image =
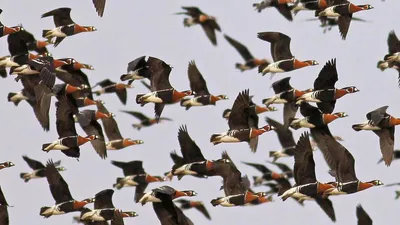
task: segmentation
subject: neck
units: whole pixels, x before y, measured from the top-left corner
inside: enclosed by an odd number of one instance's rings
[[[336,89],[335,96],[336,99],[338,99],[342,97],[347,94],[348,94],[347,90],[343,89]]]
[[[395,126],[400,124],[400,119],[398,118],[396,118],[392,116],[390,116],[390,121],[389,122],[391,126]]]
[[[349,5],[349,9],[350,13],[354,13],[360,11],[364,9],[361,5],[355,5],[351,3]]]
[[[299,69],[304,67],[309,66],[309,63],[297,60],[298,59],[294,59],[293,64],[294,69]]]
[[[364,183],[360,181],[358,185],[358,191],[361,191],[369,188],[373,186],[375,186],[371,183],[367,183],[369,182],[365,183]]]

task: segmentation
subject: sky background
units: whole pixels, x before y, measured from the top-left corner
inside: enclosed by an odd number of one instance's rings
[[[248,87],[256,103],[261,104],[261,100],[272,95],[271,83],[286,76],[291,76],[291,85],[299,89],[311,88],[316,77],[325,63],[332,58],[337,58],[337,68],[339,75],[338,88],[355,85],[361,92],[343,97],[336,105],[335,112],[345,111],[349,117],[335,121],[329,126],[333,134],[342,136],[345,140],[343,144],[352,154],[356,161],[355,169],[359,179],[363,181],[379,179],[386,184],[400,181],[397,176],[400,165],[400,161],[394,161],[391,167],[375,164],[381,156],[378,138],[373,132],[362,131],[357,133],[350,128],[352,124],[365,121],[365,113],[384,105],[389,105],[388,113],[400,117],[399,90],[397,83],[397,72],[393,70],[382,72],[375,65],[387,52],[387,35],[393,28],[400,34],[395,22],[400,5],[399,1],[355,1],[359,4],[370,3],[375,9],[355,14],[371,22],[365,23],[353,21],[346,41],[342,41],[337,27],[324,34],[319,21],[306,22],[315,15],[312,11],[301,11],[291,23],[278,13],[276,9],[267,9],[258,14],[252,7],[253,1],[204,0],[144,1],[120,1],[108,0],[103,18],[98,17],[91,0],[79,1],[41,1],[3,0],[0,19],[5,25],[12,26],[22,23],[25,28],[39,39],[43,29],[54,28],[53,18],[40,18],[43,13],[61,7],[72,7],[71,18],[80,25],[94,25],[99,30],[93,33],[83,33],[65,39],[58,47],[49,49],[55,58],[73,57],[80,62],[94,65],[95,71],[85,71],[92,85],[106,78],[118,81],[121,74],[126,72],[127,63],[141,55],[152,56],[162,59],[173,67],[170,78],[171,84],[178,90],[190,89],[187,74],[188,61],[194,60],[206,80],[211,94],[227,94],[231,99],[218,102],[216,107],[194,107],[187,111],[178,104],[166,106],[162,115],[175,120],[138,131],[130,125],[139,121],[119,110],[138,110],[148,115],[153,116],[153,104],[148,104],[142,108],[134,102],[136,94],[149,92],[140,82],[134,82],[134,88],[128,91],[128,101],[126,106],[122,105],[114,93],[101,96],[109,111],[114,112],[123,136],[143,140],[145,144],[126,148],[117,152],[108,152],[107,160],[101,160],[89,143],[81,147],[80,162],[57,151],[46,153],[41,150],[42,144],[56,139],[54,98],[52,103],[50,132],[43,132],[29,105],[23,101],[17,108],[6,100],[7,93],[19,91],[23,86],[12,78],[1,79],[3,100],[0,119],[1,145],[2,152],[0,161],[12,160],[17,166],[0,171],[1,186],[9,204],[10,224],[71,224],[74,213],[44,219],[39,214],[40,207],[54,204],[46,179],[34,180],[24,184],[18,173],[31,171],[21,156],[25,154],[44,163],[49,159],[60,160],[67,170],[61,174],[68,183],[73,197],[79,200],[93,196],[99,191],[112,187],[116,177],[124,175],[120,169],[111,165],[110,160],[128,161],[133,160],[143,160],[145,171],[156,176],[169,170],[173,164],[168,154],[174,149],[181,153],[176,134],[180,125],[186,124],[190,135],[196,142],[207,159],[219,159],[223,150],[227,151],[241,172],[250,176],[259,175],[258,171],[239,162],[242,161],[261,163],[268,159],[268,151],[281,149],[275,131],[261,135],[257,153],[251,153],[247,143],[212,145],[209,140],[211,134],[226,131],[228,127],[226,122],[221,116],[224,109],[231,107],[238,93]],[[229,208],[211,206],[210,199],[225,195],[219,189],[223,180],[219,177],[212,177],[205,180],[187,176],[178,182],[176,178],[171,182],[150,184],[147,190],[163,185],[168,185],[181,190],[194,189],[199,195],[189,200],[203,200],[213,219],[209,221],[195,209],[184,213],[196,224],[282,224],[332,224],[330,220],[315,202],[306,202],[304,208],[292,200],[283,202],[274,195],[274,202],[257,206]],[[182,25],[184,16],[172,14],[180,11],[180,6],[197,6],[204,12],[216,17],[223,32],[246,45],[255,57],[264,57],[271,59],[270,44],[257,38],[257,32],[278,31],[292,37],[291,49],[294,56],[301,60],[316,59],[320,65],[278,75],[271,81],[268,76],[261,76],[256,69],[242,73],[234,67],[236,62],[242,62],[241,55],[223,39],[222,33],[217,33],[218,47],[213,47],[200,26],[186,28]],[[398,219],[398,202],[394,200],[394,187],[377,187],[353,195],[332,197],[338,224],[356,224],[356,205],[361,203],[376,224],[395,224]],[[116,207],[137,212],[140,217],[125,219],[125,224],[159,224],[158,220],[150,203],[143,207],[133,201],[133,189],[125,188],[114,193],[113,200]],[[324,182],[333,181],[320,151],[315,151],[314,155],[317,179]],[[279,111],[260,115],[260,127],[265,124],[265,115],[282,122],[282,106],[277,106]],[[0,39],[0,56],[8,55],[7,37]],[[279,160],[293,166],[292,157]],[[305,130],[294,131],[296,140]],[[78,124],[77,133],[84,134]],[[259,191],[268,190],[262,187],[253,189]]]

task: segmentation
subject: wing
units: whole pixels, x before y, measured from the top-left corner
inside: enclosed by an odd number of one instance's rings
[[[92,88],[96,87],[98,85],[102,87],[102,88],[116,84],[116,83],[110,80],[111,79],[106,79],[104,80],[103,80],[99,82],[94,86]]]
[[[249,90],[247,89],[238,94],[238,95],[232,107],[232,108],[228,121],[228,123],[230,130],[245,129],[249,128],[248,119],[249,112],[248,111],[250,103]]]
[[[43,18],[46,17],[53,16],[53,19],[56,27],[63,26],[67,25],[74,24],[74,22],[71,18],[70,16],[71,8],[58,8],[43,14],[41,17]]]
[[[336,173],[340,182],[344,183],[346,182],[355,181],[359,179],[356,176],[355,170],[354,168],[355,162],[354,158],[348,150],[344,151],[343,152],[342,159],[340,160],[338,164],[338,168]]]
[[[165,106],[165,104],[159,103],[155,103],[154,110],[155,116],[157,120],[159,120],[163,111],[163,110]]]
[[[150,119],[149,118],[143,114],[139,112],[135,111],[131,111],[121,110],[121,111],[129,114],[133,116],[141,121],[145,121]]]
[[[134,199],[137,204],[142,197],[143,196],[146,189],[148,185],[148,183],[142,183],[138,185],[137,184],[135,191]]]
[[[115,191],[111,189],[107,189],[100,192],[95,195],[94,209],[102,209],[111,208],[115,208],[115,207],[112,202],[112,197],[114,192]]]
[[[139,57],[132,61],[128,63],[127,72],[134,71],[140,68],[142,68],[146,66],[146,62],[145,57],[147,56],[143,56]]]
[[[201,212],[207,219],[211,220],[211,217],[209,213],[204,205],[205,204],[198,204],[200,205],[196,205],[195,208]]]
[[[284,127],[288,129],[290,124],[291,119],[293,119],[296,115],[299,107],[294,103],[296,102],[291,102],[289,103],[285,103],[284,106],[283,111]]]
[[[262,33],[258,33],[258,38],[260,39],[271,43],[271,54],[273,58],[274,62],[280,61],[281,60],[294,58],[290,50],[290,46],[291,38],[288,36],[284,34],[277,32],[260,32]]]
[[[201,25],[207,36],[212,43],[212,44],[216,46],[217,45],[217,41],[216,37],[215,30],[221,31],[221,29],[217,22],[214,20],[207,20],[206,22],[202,23],[201,24]]]
[[[143,167],[143,163],[144,162],[135,160],[136,161],[125,162],[115,161],[111,161],[111,163],[115,166],[119,167],[119,168],[123,169],[124,176],[136,175],[145,173]]]
[[[327,198],[325,199],[320,196],[317,196],[315,199],[316,202],[327,215],[333,222],[336,222],[336,218],[334,209],[331,200]]]
[[[149,57],[148,61],[147,59],[147,64],[152,75],[151,76],[151,91],[162,90],[168,89],[172,88],[172,87],[169,81],[169,76],[171,72],[171,67],[163,61],[157,58],[153,57]]]
[[[254,58],[250,52],[247,48],[247,47],[242,44],[236,40],[232,38],[225,34],[224,35],[225,39],[236,49],[245,61],[248,61]]]
[[[7,207],[8,209],[8,204],[6,200],[2,190],[0,186],[0,224],[8,225],[9,223],[9,217]]]
[[[294,171],[294,175],[296,184],[299,185],[305,184],[312,183],[316,182],[315,169],[315,163],[313,157],[313,155],[308,132],[304,132],[301,136],[298,142],[297,143],[294,158],[295,158]]]
[[[29,165],[29,167],[33,169],[33,170],[44,169],[45,167],[41,162],[34,160],[30,158],[25,155],[21,157],[25,160],[24,161]]]
[[[270,125],[276,128],[274,131],[277,133],[279,141],[281,145],[284,149],[291,148],[296,146],[296,143],[294,139],[292,131],[284,126],[284,125],[268,117],[266,117],[266,122]]]
[[[108,117],[110,118],[103,118],[101,119],[103,124],[105,133],[109,140],[110,141],[115,140],[119,140],[123,139],[123,138],[119,130],[117,123],[113,117]],[[99,111],[105,114],[109,114],[108,110],[107,110],[101,102],[97,102],[97,106],[98,110]]]
[[[361,205],[358,205],[356,209],[356,213],[358,221],[357,225],[372,225],[373,223],[372,219],[370,217],[367,213],[363,208]]]
[[[125,105],[126,105],[127,101],[127,89],[125,88],[123,89],[117,89],[116,94],[121,102]]]
[[[114,216],[111,222],[111,225],[124,225],[124,221],[122,215],[122,211],[120,210],[115,210],[114,212]]]
[[[197,67],[194,60],[189,62],[188,71],[188,75],[190,83],[190,86],[191,90],[195,92],[196,96],[207,95],[209,95],[210,94],[207,88],[206,82]]]
[[[193,17],[197,17],[201,15],[202,14],[204,14],[199,8],[195,7],[183,7],[181,8],[187,11],[186,14],[191,16]]]
[[[170,153],[170,156],[173,161],[175,165],[179,165],[180,166],[185,164],[185,159],[184,161],[183,157],[178,156],[175,151],[174,151]]]
[[[370,112],[366,114],[366,118],[374,123],[374,125],[378,125],[381,121],[387,114],[386,111],[389,106],[384,106]]]
[[[389,33],[387,41],[388,45],[388,50],[390,54],[392,54],[400,51],[400,42],[396,35],[394,31],[393,30]]]
[[[106,2],[106,0],[92,0],[93,3],[95,7],[96,11],[101,18],[103,16]]]
[[[244,194],[247,190],[248,189],[242,179],[241,173],[230,158],[226,151],[225,150],[222,154],[222,158],[224,159],[228,159],[230,162],[229,170],[223,176],[223,184],[225,195],[227,196],[231,195]]]
[[[8,48],[11,56],[22,55],[27,54],[28,52],[28,46],[27,48],[26,40],[24,40],[23,33],[19,32],[14,33],[10,34],[7,36]],[[27,63],[25,62],[16,62],[21,65]],[[28,58],[29,57],[23,57],[27,62]]]
[[[82,127],[86,134],[89,135],[94,135],[98,136],[98,138],[90,142],[99,156],[103,159],[105,159],[107,156],[107,152],[106,145],[102,128],[100,124],[94,119],[92,119],[89,125],[84,127]]]
[[[286,77],[284,78],[279,80],[273,83],[271,86],[276,94],[277,94],[293,89],[293,88],[290,84],[290,78],[292,77]]]
[[[76,136],[77,134],[75,127],[75,121],[73,117],[77,110],[78,109],[74,107],[69,98],[73,98],[72,97],[62,96],[56,104],[56,122],[57,132],[60,138],[61,137]]]
[[[380,147],[383,158],[384,162],[385,160],[385,165],[390,166],[391,163],[393,159],[394,145],[394,135],[395,127],[392,126],[392,127],[386,129],[378,130],[374,130],[373,132],[379,136]]]
[[[336,67],[336,59],[331,59],[331,60],[327,62],[321,70],[317,78],[314,82],[314,90],[334,89],[335,88],[335,84],[338,80],[338,75]]]
[[[293,20],[293,16],[292,15],[291,10],[288,4],[280,4],[276,7],[280,14],[284,16],[287,20],[291,21]]]
[[[46,165],[45,174],[53,197],[57,204],[68,201],[73,200],[71,193],[70,193],[68,185],[58,171],[51,160],[49,160]]]
[[[265,161],[276,166],[283,172],[285,173],[292,172],[292,169],[287,166],[286,164],[282,163],[267,161]]]
[[[306,102],[302,102],[300,105],[300,113],[305,117],[316,116],[322,114],[322,113],[318,108],[313,106]]]
[[[3,192],[1,186],[0,189],[0,205],[3,206],[9,206],[6,200]]]
[[[350,24],[352,19],[351,14],[348,16],[339,16],[338,21],[339,30],[341,34],[343,40],[345,40],[349,29]]]
[[[206,161],[201,151],[201,150],[193,140],[188,133],[186,125],[179,127],[178,136],[178,138],[181,149],[181,152],[186,163],[199,162]]]
[[[270,172],[272,171],[270,170],[265,166],[261,164],[251,163],[246,162],[242,162],[242,163],[253,167],[259,171],[264,174]]]

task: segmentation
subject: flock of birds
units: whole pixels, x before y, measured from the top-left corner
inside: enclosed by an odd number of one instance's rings
[[[270,166],[247,162],[242,162],[258,170],[262,174],[253,177],[255,186],[265,185],[270,190],[263,192],[256,192],[251,189],[251,182],[247,176],[243,176],[227,153],[223,152],[220,159],[211,160],[204,157],[201,150],[189,134],[187,127],[183,125],[177,130],[182,157],[172,151],[170,155],[174,163],[171,169],[162,176],[151,175],[145,172],[142,161],[110,161],[113,165],[122,169],[124,176],[117,178],[113,188],[135,187],[134,202],[144,205],[150,201],[162,225],[188,225],[193,223],[181,210],[195,208],[211,220],[206,203],[184,199],[198,194],[193,190],[177,190],[167,185],[147,190],[149,183],[166,182],[176,176],[179,180],[186,175],[201,178],[220,176],[224,182],[221,188],[226,195],[210,200],[212,206],[232,207],[263,204],[272,201],[272,194],[277,193],[283,201],[290,198],[302,205],[304,201],[315,200],[332,221],[336,221],[334,208],[329,196],[351,194],[384,184],[380,180],[362,181],[357,178],[354,165],[355,161],[350,151],[340,143],[343,139],[330,133],[329,123],[348,115],[344,112],[335,112],[335,104],[341,97],[359,92],[356,86],[335,87],[338,77],[336,58],[325,63],[314,82],[313,87],[306,90],[298,90],[290,85],[290,76],[276,81],[272,84],[274,95],[263,100],[261,105],[254,104],[249,89],[241,91],[236,97],[231,108],[223,111],[223,116],[228,122],[227,130],[210,135],[210,142],[214,144],[247,142],[251,151],[256,153],[260,136],[271,131],[276,133],[282,146],[281,151],[271,151],[269,155],[273,160],[267,163],[281,169],[279,173],[268,168]],[[136,104],[143,106],[154,103],[155,117],[149,117],[137,111],[122,111],[137,118],[141,122],[132,126],[137,129],[153,126],[162,121],[172,121],[161,115],[167,105],[178,103],[187,110],[193,107],[216,105],[217,101],[229,99],[225,94],[211,94],[201,73],[193,60],[188,63],[189,90],[177,91],[168,80],[172,67],[162,60],[153,56],[140,56],[128,64],[127,73],[120,76],[120,82],[106,79],[92,86],[83,70],[92,70],[93,66],[68,58],[54,59],[46,48],[51,45],[55,46],[68,41],[68,37],[79,33],[96,31],[96,27],[79,25],[70,18],[71,8],[58,8],[43,14],[42,18],[53,17],[55,27],[42,32],[43,41],[38,40],[21,26],[6,26],[0,23],[0,37],[6,37],[10,56],[0,57],[0,75],[4,78],[15,76],[15,80],[23,85],[22,91],[8,93],[8,100],[17,106],[22,100],[29,103],[42,129],[48,133],[51,123],[49,117],[52,97],[56,97],[56,128],[58,139],[43,144],[42,151],[61,151],[67,157],[80,158],[80,145],[90,142],[97,154],[103,159],[107,159],[107,152],[145,143],[122,135],[113,114],[109,112],[102,101],[93,96],[115,93],[123,105],[127,102],[127,89],[132,87],[132,82],[139,80],[149,89],[148,93],[136,95]],[[123,211],[112,204],[113,189],[102,190],[92,197],[77,201],[71,194],[67,183],[59,173],[65,170],[60,161],[48,160],[45,165],[24,155],[24,159],[32,171],[20,175],[25,182],[39,178],[46,178],[55,204],[44,202],[39,214],[44,217],[76,212],[81,214],[73,219],[84,224],[124,224],[123,218],[139,216],[135,211]],[[275,7],[287,20],[293,20],[293,15],[303,10],[312,10],[324,26],[338,25],[342,39],[346,39],[353,13],[374,9],[369,5],[356,5],[346,0],[266,0],[253,5],[259,12],[270,7]],[[225,38],[240,54],[245,61],[235,65],[241,72],[257,68],[262,75],[288,72],[320,64],[314,60],[301,60],[294,57],[290,49],[291,37],[279,32],[259,32],[257,38],[270,43],[272,60],[255,58],[243,44],[224,33]],[[388,106],[383,106],[366,114],[367,121],[351,126],[355,131],[368,130],[376,134],[379,141],[383,162],[389,167],[394,159],[400,158],[400,151],[394,151],[394,127],[400,124],[400,119],[387,113]],[[178,13],[186,15],[183,26],[201,25],[212,44],[217,46],[216,31],[221,31],[215,17],[206,14],[196,7],[181,7],[186,11]],[[382,70],[393,68],[400,72],[400,42],[392,30],[388,38],[389,51],[377,65]],[[322,152],[334,181],[321,183],[316,177],[313,153],[317,148]],[[259,126],[259,113],[278,111],[274,104],[283,104],[283,123],[266,117],[264,125]],[[0,188],[0,225],[9,224],[7,209],[8,204]],[[358,225],[370,225],[373,221],[359,204],[357,208]],[[103,17],[105,0],[93,0],[98,15]],[[281,157],[294,157],[294,167],[277,162]],[[296,141],[293,136],[292,129],[309,129]],[[0,163],[0,169],[15,166],[12,162]],[[86,135],[78,134],[75,127],[79,124]],[[93,210],[86,206],[94,202]],[[97,110],[83,108],[95,106]],[[400,191],[396,191],[396,198],[400,197]],[[297,117],[298,110],[303,117]]]

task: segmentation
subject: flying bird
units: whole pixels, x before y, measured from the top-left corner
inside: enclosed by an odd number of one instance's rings
[[[148,117],[142,113],[137,111],[133,111],[121,110],[121,112],[123,112],[133,116],[134,117],[140,120],[140,123],[134,124],[132,126],[137,129],[139,130],[143,127],[149,127],[153,125],[157,124],[157,119]],[[158,120],[158,122],[165,121],[172,121],[172,119],[165,117],[160,117]]]
[[[253,6],[259,13],[264,9],[273,7],[277,9],[281,15],[283,15],[287,20],[292,21],[293,19],[290,7],[288,3],[293,3],[297,0],[263,0],[259,3],[254,3]]]

